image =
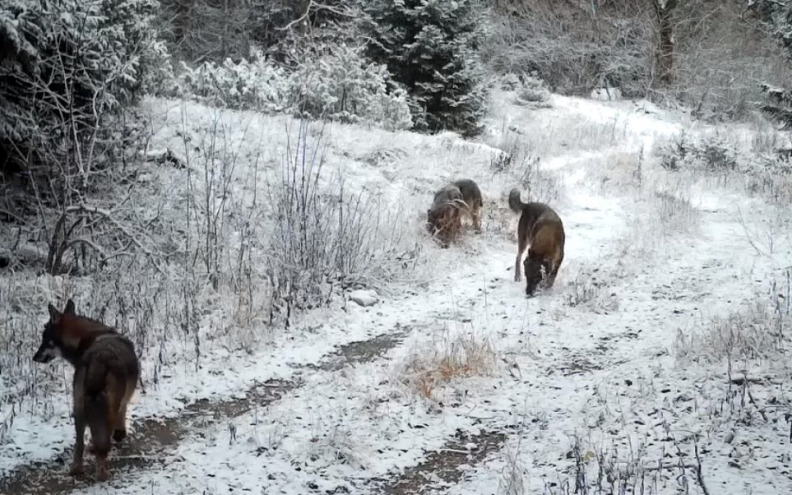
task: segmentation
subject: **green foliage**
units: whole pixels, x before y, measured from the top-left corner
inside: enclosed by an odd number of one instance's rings
[[[480,131],[479,121],[485,111],[487,89],[484,84],[484,71],[478,55],[478,49],[485,33],[482,21],[482,7],[477,0],[371,0],[360,3],[365,15],[361,27],[370,41],[366,52],[373,60],[385,64],[395,80],[404,85],[410,94],[415,129],[435,132],[446,129],[459,131],[466,135],[473,135]]]
[[[792,91],[782,89],[763,84],[762,89],[767,97],[767,101],[760,107],[763,113],[772,119],[780,123],[782,127],[787,129],[792,128]]]
[[[150,26],[158,3],[154,0],[65,0],[57,2],[43,2],[28,0],[13,0],[0,7],[0,133],[0,172],[27,170],[42,165],[41,174],[50,173],[48,167],[58,166],[63,174],[69,174],[72,166],[85,175],[85,164],[75,161],[89,159],[79,148],[96,137],[102,116],[135,102],[137,98],[170,75],[167,54]]]
[[[773,36],[777,38],[786,51],[792,61],[792,3],[763,0],[753,0],[748,3],[749,9],[753,9],[759,16],[761,20],[768,24]],[[760,106],[761,111],[772,119],[777,121],[786,128],[792,127],[792,91],[774,87],[763,83],[762,88],[767,100]]]

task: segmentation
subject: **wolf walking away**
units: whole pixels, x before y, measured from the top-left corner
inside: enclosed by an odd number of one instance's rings
[[[523,203],[520,198],[520,191],[516,188],[511,190],[508,201],[510,209],[521,214],[518,226],[518,251],[515,264],[515,281],[521,281],[521,261],[526,248],[528,248],[528,254],[523,263],[526,280],[526,295],[532,296],[540,284],[545,288],[552,288],[564,255],[565,234],[562,221],[556,212],[546,204],[537,202]]]
[[[74,367],[73,388],[73,412],[75,424],[76,440],[70,473],[77,476],[83,473],[84,440],[86,423],[91,432],[93,453],[96,457],[97,479],[104,481],[109,478],[107,460],[111,447],[111,439],[119,442],[127,436],[126,418],[127,406],[135,391],[140,375],[140,364],[131,341],[100,322],[76,315],[74,302],[69,299],[62,314],[51,303],[48,307],[50,318],[43,331],[41,345],[32,359],[39,363],[48,363],[58,356],[62,357]]]
[[[432,206],[427,212],[428,228],[431,234],[437,236],[443,246],[447,247],[449,243],[455,240],[461,229],[461,221],[463,215],[469,216],[476,231],[480,232],[481,228],[480,221],[480,211],[483,205],[482,194],[477,184],[469,179],[461,179],[447,185],[435,194]]]

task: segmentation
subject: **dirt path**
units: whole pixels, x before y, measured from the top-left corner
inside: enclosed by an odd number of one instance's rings
[[[136,424],[134,432],[113,454],[112,469],[120,473],[129,470],[140,471],[152,468],[170,458],[169,450],[183,440],[187,434],[242,415],[257,407],[262,408],[278,400],[286,393],[300,387],[303,381],[299,378],[291,381],[281,380],[268,380],[262,383],[257,383],[247,390],[244,398],[214,402],[204,399],[187,405],[178,417],[161,418],[148,418]],[[65,474],[71,459],[71,452],[64,452],[48,462],[38,463],[17,468],[0,481],[0,493],[17,494],[65,493],[93,484],[91,480],[79,480]],[[339,347],[317,364],[305,366],[305,373],[333,372],[354,364],[364,363],[376,359],[400,343],[409,328],[397,327],[386,333],[365,341],[353,342]],[[87,466],[91,465],[91,456],[86,454]]]
[[[178,418],[151,418],[135,424],[133,435],[119,450],[113,461],[114,477],[110,484],[122,483],[128,472],[138,479],[147,470],[166,468],[174,461],[174,447],[183,442],[187,435],[218,427],[257,408],[262,408],[278,402],[285,395],[299,390],[305,379],[324,374],[342,372],[350,366],[379,359],[389,350],[399,345],[404,337],[416,327],[428,328],[439,318],[454,318],[458,312],[466,312],[481,302],[482,285],[487,285],[499,295],[495,299],[505,300],[514,299],[510,309],[505,307],[493,311],[493,318],[506,317],[510,311],[525,312],[525,300],[511,297],[521,293],[520,287],[510,283],[511,272],[486,275],[486,269],[504,270],[512,265],[513,246],[502,238],[478,239],[466,248],[468,256],[477,257],[476,251],[502,253],[496,261],[488,260],[481,266],[463,266],[458,274],[450,274],[447,281],[441,281],[429,292],[402,299],[380,310],[386,317],[371,316],[371,325],[383,327],[383,322],[392,321],[394,314],[412,318],[405,326],[384,327],[385,332],[369,340],[349,344],[339,348],[315,365],[307,365],[298,370],[298,378],[290,381],[265,381],[250,388],[243,399],[220,402],[199,401],[186,407]],[[405,471],[403,475],[389,480],[383,478],[369,487],[385,493],[410,493],[422,484],[424,479],[436,476],[448,483],[458,481],[460,474],[458,467],[463,464],[475,465],[500,448],[506,436],[504,432],[484,430],[477,436],[462,432],[450,439],[444,448],[436,452],[429,452],[423,462]],[[48,462],[20,467],[0,481],[0,491],[4,493],[55,493],[80,492],[93,485],[93,479],[76,480],[66,475],[70,452],[65,452]],[[613,223],[613,212],[588,208],[571,212],[566,218],[571,229],[586,224],[599,215],[607,223]],[[594,232],[584,238],[573,237],[568,241],[569,249],[580,253],[578,260],[586,260],[584,245],[598,241],[605,244],[616,230],[609,230],[598,234]],[[424,304],[427,300],[447,293],[450,281],[454,286],[454,297],[441,306]],[[476,448],[468,449],[468,444],[475,444]],[[492,283],[503,284],[499,289]]]
[[[711,226],[731,220],[724,213],[707,214],[701,223],[710,226],[700,235],[665,241],[688,243],[687,250],[665,250],[638,266],[623,266],[604,249],[619,239],[626,221],[617,200],[600,201],[582,195],[565,213],[570,257],[558,293],[526,302],[507,269],[513,262],[513,246],[502,238],[479,240],[467,246],[466,263],[484,253],[491,258],[459,267],[459,272],[423,293],[394,301],[376,310],[367,323],[384,331],[371,339],[339,347],[316,364],[302,366],[292,381],[266,381],[251,387],[244,399],[222,402],[201,401],[187,407],[179,418],[138,422],[130,442],[119,449],[110,486],[137,486],[135,493],[143,493],[147,473],[180,469],[175,448],[189,436],[200,436],[258,408],[271,406],[301,390],[306,382],[322,381],[318,386],[328,386],[354,366],[388,359],[385,353],[398,348],[411,332],[430,330],[438,319],[461,319],[502,334],[504,357],[514,373],[495,377],[490,397],[476,405],[478,434],[451,428],[442,447],[423,452],[423,460],[390,477],[362,474],[352,483],[359,493],[408,494],[442,490],[465,481],[467,474],[499,455],[510,440],[530,438],[522,447],[538,476],[552,477],[567,472],[572,462],[563,450],[570,443],[569,432],[590,430],[592,415],[600,414],[608,424],[607,405],[600,404],[602,390],[630,398],[637,388],[652,387],[651,394],[674,398],[683,392],[653,380],[648,361],[660,367],[670,364],[667,351],[669,340],[706,302],[729,297],[731,272],[720,270],[723,252],[744,248],[745,241],[732,230]],[[21,468],[0,482],[1,493],[95,493],[93,480],[75,481],[66,475],[67,453],[49,462]],[[569,298],[577,274],[589,274],[599,283],[589,288],[597,296],[587,300]],[[645,413],[649,419],[634,427],[644,434],[661,438],[657,425],[664,413],[661,409]],[[683,453],[671,447],[690,444],[690,440],[663,439],[671,453],[666,462],[683,464]],[[675,403],[665,412],[679,415],[687,405]],[[391,325],[393,314],[408,320],[403,326]],[[447,291],[454,294],[446,304],[435,304]],[[712,261],[713,270],[701,269],[702,260]],[[318,484],[309,483],[305,492],[319,492]],[[658,471],[657,476],[667,478],[678,473]],[[687,251],[699,253],[695,260],[686,256]],[[661,380],[668,376],[658,372],[653,379]]]

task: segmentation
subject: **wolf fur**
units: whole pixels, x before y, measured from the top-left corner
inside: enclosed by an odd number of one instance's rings
[[[475,182],[469,179],[461,179],[448,184],[435,193],[432,206],[427,212],[427,229],[438,238],[444,247],[448,247],[449,243],[455,241],[461,230],[462,215],[469,216],[477,232],[480,232],[480,211],[483,205],[483,201],[481,191]]]
[[[140,365],[132,342],[109,327],[97,321],[76,315],[73,301],[69,299],[63,312],[58,311],[51,303],[48,308],[50,317],[42,334],[42,343],[32,359],[40,363],[47,363],[60,355],[74,367],[73,388],[73,408],[76,438],[73,460],[70,473],[77,476],[83,473],[84,437],[86,425],[91,429],[92,450],[96,458],[98,479],[105,480],[109,478],[107,460],[111,447],[111,439],[120,442],[127,436],[126,418],[128,405],[134,393],[140,377]]]
[[[515,263],[515,281],[521,281],[521,263],[524,269],[526,280],[526,293],[529,297],[533,295],[539,285],[549,289],[553,286],[560,266],[564,258],[565,233],[562,221],[556,212],[548,205],[537,202],[523,203],[520,198],[520,191],[515,188],[510,191],[508,202],[511,210],[520,214],[518,226],[518,251]],[[523,262],[522,258],[527,247],[529,253]]]

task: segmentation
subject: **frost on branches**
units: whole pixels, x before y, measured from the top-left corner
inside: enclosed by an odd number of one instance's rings
[[[157,41],[152,22],[157,3],[153,0],[66,0],[58,2],[41,2],[29,0],[12,0],[0,7],[0,148],[0,173],[39,170],[44,174],[56,163],[69,165],[81,144],[96,134],[103,116],[133,102],[147,90],[153,89],[170,75],[165,46]]]
[[[361,27],[369,38],[368,54],[373,60],[386,64],[394,79],[406,87],[410,95],[415,129],[434,132],[446,129],[458,131],[466,135],[474,135],[480,131],[479,121],[485,110],[486,91],[483,68],[478,55],[478,49],[484,34],[480,5],[476,0],[372,0],[362,3],[361,7],[366,14]]]

